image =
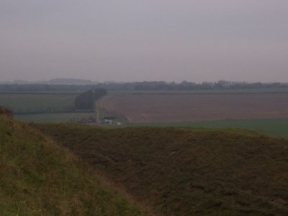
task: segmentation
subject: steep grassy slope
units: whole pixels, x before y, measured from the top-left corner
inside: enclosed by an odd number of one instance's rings
[[[100,170],[124,188],[136,198],[141,201],[149,204],[160,211],[165,215],[288,215],[288,140],[266,137],[260,134],[243,130],[215,130],[175,128],[138,128],[104,129],[86,126],[68,125],[47,125],[38,127],[58,141],[71,149],[95,167],[95,169]]]
[[[103,215],[107,216],[122,215],[143,215],[142,211],[137,208],[123,197],[122,193],[116,191],[100,181],[94,172],[61,146],[57,145],[53,142],[25,124],[21,124],[13,120],[11,116],[9,117],[4,109],[0,108],[0,215],[70,215]]]

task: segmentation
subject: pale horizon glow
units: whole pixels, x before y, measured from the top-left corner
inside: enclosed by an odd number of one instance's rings
[[[78,78],[101,82],[106,81],[156,81],[179,82],[183,81],[200,82],[206,81],[213,82],[220,80],[258,82],[288,82],[288,39],[288,2],[283,0],[221,0],[215,1],[177,0],[124,0],[120,1],[104,0],[97,1],[89,0],[51,0],[47,1],[31,0],[1,0],[0,8],[0,82],[16,80],[37,81],[49,80],[55,78]]]

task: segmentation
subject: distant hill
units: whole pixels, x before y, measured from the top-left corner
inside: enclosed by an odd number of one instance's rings
[[[49,84],[56,85],[54,84],[61,85],[91,85],[96,83],[89,80],[83,79],[66,78],[54,78],[56,79],[52,79],[47,82],[47,84]]]
[[[116,189],[110,184],[106,182],[90,168],[82,162],[77,157],[42,134],[28,125],[14,121],[10,112],[0,107],[0,215],[57,215],[70,216],[103,215],[111,216],[118,215],[125,216],[144,215],[144,211],[131,202],[123,193]]]
[[[288,215],[288,140],[267,137],[257,132],[237,129],[216,130],[208,129],[170,128],[136,128],[106,129],[88,126],[70,125],[41,125],[37,126],[44,132],[51,135],[57,141],[70,149],[92,165],[96,170],[100,171],[126,190],[136,199],[156,209],[163,215],[176,215],[180,216],[201,215],[284,215]]]

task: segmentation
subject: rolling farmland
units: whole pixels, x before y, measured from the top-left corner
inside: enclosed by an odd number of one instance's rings
[[[133,123],[138,123],[143,122],[147,123],[166,122],[191,122],[230,119],[251,119],[274,118],[288,118],[288,93],[280,93],[226,94],[155,94],[127,94],[109,95],[101,99],[97,105],[98,109],[103,110],[107,113],[120,116],[125,116],[128,122]]]
[[[16,119],[22,121],[26,122],[43,123],[50,123],[73,122],[78,122],[85,118],[94,118],[96,114],[92,111],[75,111],[74,104],[77,93],[66,93],[56,92],[52,93],[46,92],[23,93],[17,92],[19,93],[4,93],[0,94],[0,105],[9,109],[13,112]]]
[[[0,105],[10,109],[15,113],[19,114],[36,113],[55,113],[71,111],[73,108],[76,94],[58,94],[44,93],[40,94],[34,93],[25,94],[21,93],[16,93],[14,94],[0,94]]]

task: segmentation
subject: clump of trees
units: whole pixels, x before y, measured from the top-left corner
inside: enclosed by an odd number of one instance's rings
[[[97,88],[95,89],[86,91],[78,96],[76,97],[75,102],[75,109],[78,110],[93,110],[94,108],[94,102],[107,94],[107,90],[103,88]]]

